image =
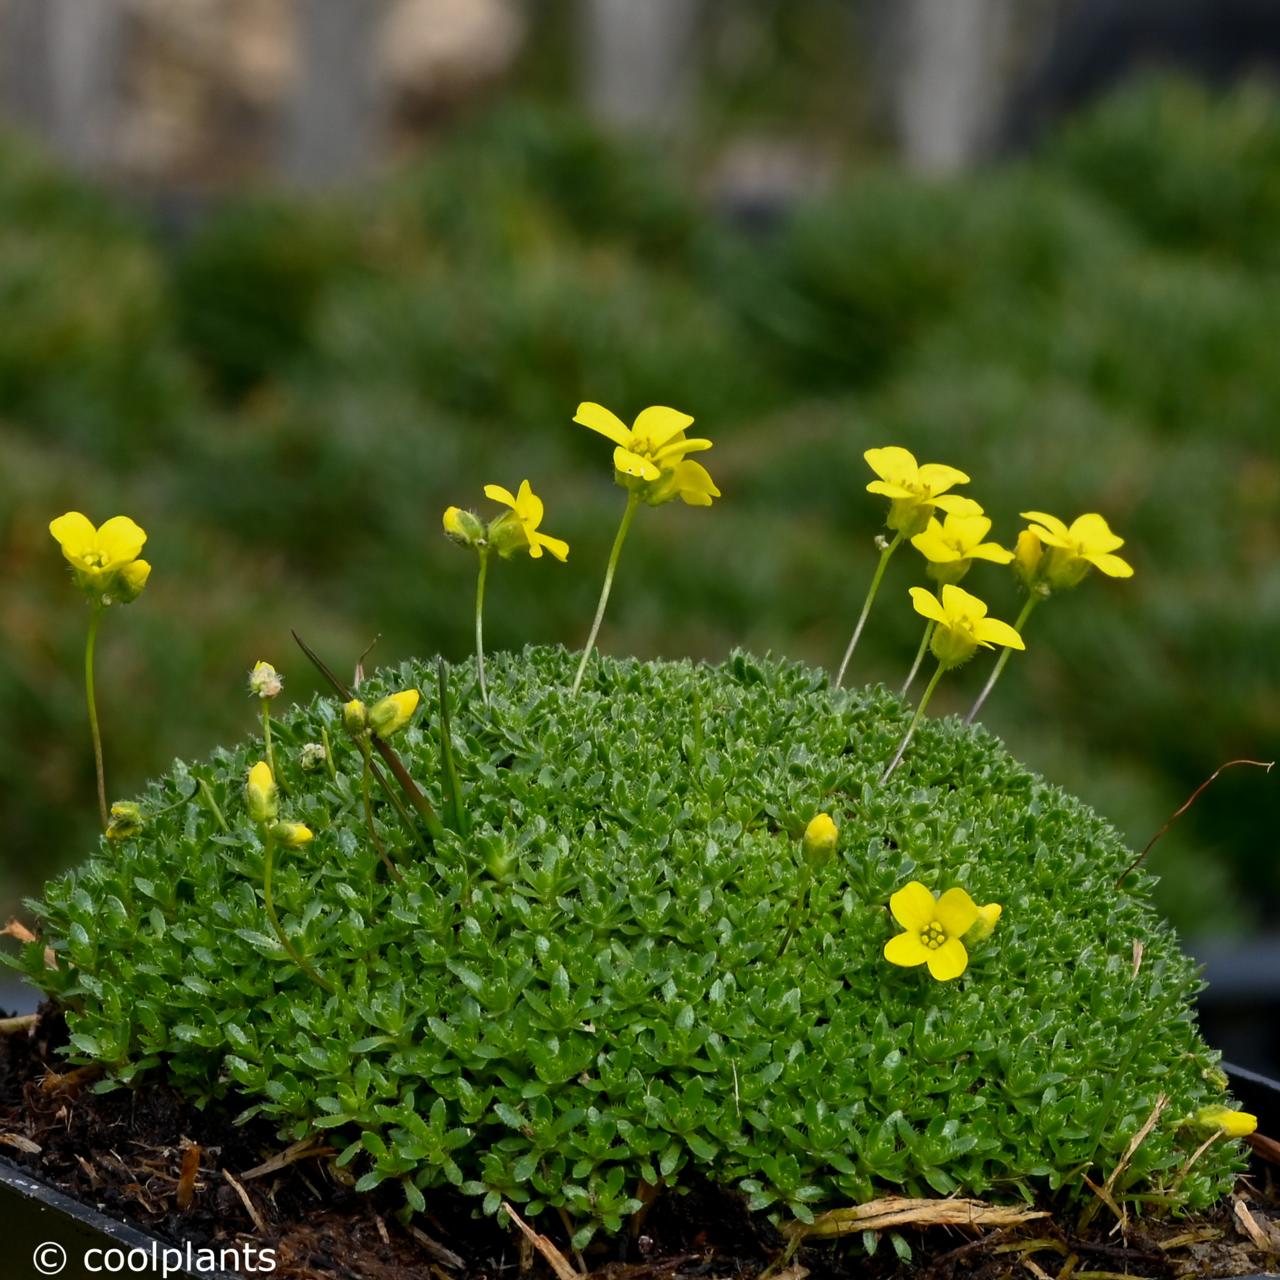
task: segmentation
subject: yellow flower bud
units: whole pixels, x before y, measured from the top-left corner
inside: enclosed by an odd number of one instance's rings
[[[278,812],[278,790],[271,770],[266,761],[259,761],[251,768],[246,785],[246,802],[250,816],[256,823],[264,823],[274,820]]]
[[[807,824],[802,840],[802,854],[809,866],[815,868],[823,865],[831,859],[836,849],[840,830],[827,813],[819,813]]]
[[[474,547],[484,542],[486,537],[486,531],[483,522],[473,513],[455,506],[450,506],[443,512],[442,523],[445,534],[458,544],[467,547]]]
[[[1197,1127],[1207,1130],[1216,1130],[1231,1138],[1240,1138],[1253,1133],[1257,1126],[1257,1118],[1250,1113],[1218,1105],[1203,1107],[1195,1114],[1194,1122]]]
[[[148,561],[137,559],[122,567],[117,575],[113,595],[123,603],[132,602],[140,595],[150,576],[151,566]]]
[[[1019,534],[1015,545],[1013,567],[1015,574],[1022,584],[1029,590],[1033,589],[1038,582],[1044,553],[1042,544],[1036,533],[1031,529],[1025,529]]]
[[[313,833],[306,825],[296,822],[283,821],[275,823],[269,831],[273,839],[286,848],[297,849],[312,841],[314,837]]]
[[[366,705],[360,699],[352,699],[343,706],[343,724],[348,733],[357,737],[366,731],[368,727],[368,713]]]
[[[406,725],[416,709],[421,697],[416,688],[387,696],[374,705],[368,712],[368,723],[376,735],[385,740],[400,730]]]
[[[256,662],[248,677],[249,693],[265,700],[276,698],[282,690],[284,679],[269,662],[261,661]]]
[[[977,918],[965,935],[966,939],[971,942],[979,942],[989,937],[994,930],[1002,912],[1002,905],[996,902],[977,907]]]
[[[138,835],[143,829],[145,822],[141,808],[136,802],[116,802],[111,805],[109,822],[105,832],[107,839],[115,841],[129,838]]]

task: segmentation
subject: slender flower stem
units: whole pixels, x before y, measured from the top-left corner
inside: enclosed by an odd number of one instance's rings
[[[96,640],[103,609],[100,604],[94,604],[88,628],[85,651],[85,681],[87,705],[95,760],[97,791],[101,820],[104,830],[109,824],[109,817],[106,794],[102,745],[96,706],[94,668]]]
[[[285,950],[297,965],[312,981],[331,994],[337,995],[337,991],[333,984],[321,976],[297,950],[286,935],[279,920],[273,901],[272,887],[275,841],[268,831],[264,831],[263,894],[265,909],[276,936]]]
[[[601,592],[591,630],[579,664],[571,692],[575,696],[580,688],[588,662],[593,651],[608,601],[620,553],[639,503],[638,492],[630,491],[627,504],[612,547]]]
[[[220,829],[226,834],[230,834],[230,828],[206,780],[199,778],[198,785],[199,793],[206,804],[211,811]]]
[[[1003,648],[991,674],[964,721],[966,725],[972,724],[998,681],[1009,659],[1012,649]],[[1039,593],[1032,591],[1013,625],[1015,631],[1021,634],[1024,626],[1037,603],[1043,598]]]
[[[366,741],[361,743],[364,760],[364,767],[362,775],[362,793],[368,829],[373,846],[392,877],[403,884],[403,876],[390,858],[376,830],[372,803],[371,784],[373,765],[370,747]]]
[[[883,550],[860,614],[842,661],[834,683],[837,688],[843,684],[845,674],[861,635],[891,556],[902,542],[903,535],[900,530]]]
[[[918,704],[908,728],[892,760],[882,776],[881,785],[887,782],[900,763],[913,736],[919,722],[946,668],[940,663],[925,689]]]
[[[477,580],[475,612],[475,642],[479,685],[484,705],[489,706],[489,696],[486,683],[484,661],[483,630],[483,610],[489,551],[489,547],[481,547],[478,551],[479,564]]]
[[[900,691],[900,695],[905,697],[912,686],[922,664],[936,625],[933,621],[927,621],[921,641],[911,668],[907,677]]]
[[[270,704],[268,698],[261,699],[264,746],[264,757],[278,786],[285,791],[274,761],[270,714]]]

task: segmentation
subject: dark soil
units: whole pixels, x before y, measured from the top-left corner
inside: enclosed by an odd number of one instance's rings
[[[311,1154],[271,1173],[249,1176],[284,1147],[269,1123],[231,1124],[237,1105],[198,1109],[164,1084],[97,1095],[83,1072],[68,1070],[58,1051],[67,1034],[60,1012],[46,1005],[33,1032],[0,1035],[0,1155],[31,1175],[171,1243],[216,1248],[275,1247],[282,1280],[464,1280],[553,1274],[548,1259],[516,1233],[476,1214],[476,1201],[451,1193],[432,1193],[428,1213],[407,1227],[397,1220],[397,1193],[355,1194],[324,1152]],[[1105,1210],[1080,1238],[1073,1215],[980,1234],[954,1228],[902,1229],[915,1261],[904,1265],[885,1239],[869,1258],[860,1236],[804,1247],[788,1258],[784,1238],[733,1193],[704,1184],[683,1195],[659,1196],[636,1229],[592,1247],[585,1259],[576,1259],[561,1223],[549,1214],[532,1226],[565,1254],[570,1268],[607,1280],[738,1280],[772,1269],[776,1279],[923,1276],[944,1280],[961,1275],[983,1280],[1017,1274],[1023,1280],[1106,1280],[1123,1275],[1164,1280],[1255,1273],[1275,1266],[1280,1224],[1273,1166],[1260,1161],[1239,1190],[1269,1248],[1253,1244],[1231,1204],[1197,1220],[1131,1221],[1123,1235]],[[200,1148],[193,1191],[186,1211],[179,1209],[184,1153],[192,1169],[191,1143]]]

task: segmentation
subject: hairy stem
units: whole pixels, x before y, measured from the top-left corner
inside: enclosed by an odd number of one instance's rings
[[[334,985],[320,975],[293,945],[286,935],[280,922],[274,904],[272,890],[275,842],[269,832],[264,831],[263,895],[266,912],[278,940],[294,962],[310,979],[327,992],[336,995],[337,991]]]
[[[880,779],[882,785],[887,782],[902,760],[919,722],[946,668],[940,662],[937,669],[927,685],[905,734],[893,758]]]
[[[842,686],[848,666],[852,658],[882,581],[888,562],[902,541],[903,536],[900,530],[892,540],[884,547],[854,630],[843,658],[834,683],[837,688]]]
[[[481,547],[478,552],[479,564],[477,579],[475,610],[475,640],[479,686],[483,704],[487,707],[489,703],[489,696],[486,683],[484,660],[483,631],[483,611],[489,552],[489,547]]]
[[[974,704],[965,718],[965,725],[971,724],[980,712],[985,702],[997,683],[1012,652],[1010,648],[1003,648],[992,672]],[[1014,630],[1020,634],[1034,607],[1042,598],[1039,594],[1033,591],[1028,597],[1014,624]]]
[[[104,831],[109,823],[109,816],[106,795],[103,754],[96,703],[94,669],[96,640],[103,609],[100,604],[95,604],[92,611],[87,632],[85,652],[85,684],[88,713],[95,761],[97,792],[101,821]]]
[[[936,625],[934,621],[927,621],[926,626],[912,666],[900,691],[900,695],[905,697],[912,686],[922,664]]]

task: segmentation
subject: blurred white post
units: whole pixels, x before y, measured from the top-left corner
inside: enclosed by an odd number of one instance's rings
[[[592,115],[606,125],[663,131],[679,124],[689,106],[694,85],[694,49],[699,0],[581,0],[581,55],[585,98]]]
[[[122,56],[123,0],[9,0],[4,10],[3,71],[5,98],[15,118],[55,148],[65,158],[80,169],[95,170],[107,166],[111,157],[117,88]]]
[[[384,11],[382,0],[296,0],[299,80],[286,131],[284,166],[290,178],[304,187],[326,187],[353,177],[366,170],[376,149],[379,116],[374,63],[375,33]]]
[[[1012,15],[1010,0],[900,0],[900,71],[894,93],[898,135],[904,164],[918,173],[945,175],[962,171],[980,159],[990,145],[1004,94]]]

